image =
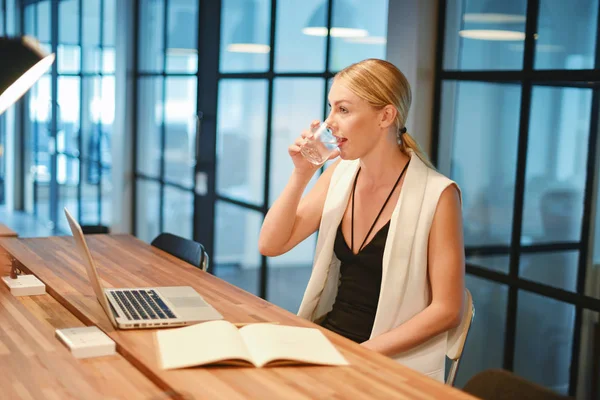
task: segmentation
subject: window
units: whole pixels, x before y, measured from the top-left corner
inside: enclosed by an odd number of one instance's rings
[[[597,397],[600,389],[591,376],[593,349],[597,349],[598,313],[600,309],[597,262],[600,239],[597,198],[598,162],[597,145],[600,96],[598,74],[600,55],[597,50],[598,0],[584,0],[573,2],[511,0],[497,1],[451,1],[442,2],[439,19],[444,29],[440,52],[436,113],[439,119],[433,138],[438,168],[462,187],[467,259],[467,286],[473,294],[477,315],[457,381],[458,386],[479,370],[495,367],[505,368],[558,392],[585,398]]]
[[[66,206],[78,218],[82,225],[111,225],[111,141],[114,119],[115,77],[115,16],[116,0],[90,0],[82,2],[76,0],[28,2],[24,7],[24,32],[38,38],[47,50],[56,53],[57,57],[51,71],[45,74],[32,89],[27,96],[26,118],[25,125],[27,135],[25,179],[26,209],[60,233],[69,231],[66,219],[62,216],[62,209]]]
[[[150,242],[159,232],[170,230],[202,242],[208,249],[211,260],[210,272],[293,312],[297,310],[311,270],[316,234],[284,256],[267,259],[258,253],[258,236],[264,215],[283,189],[293,168],[286,149],[312,120],[325,118],[326,98],[331,77],[339,70],[364,58],[385,56],[388,0],[365,2],[353,0],[311,0],[300,2],[285,0],[223,0],[218,9],[207,2],[141,0],[138,8],[139,26],[137,85],[136,235]],[[204,115],[199,129],[195,120],[196,109]],[[213,37],[220,33],[219,47]],[[198,46],[196,39],[205,40]]]

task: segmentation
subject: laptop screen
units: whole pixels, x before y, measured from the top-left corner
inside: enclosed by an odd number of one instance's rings
[[[65,207],[64,211],[74,238],[78,249],[86,267],[87,274],[97,298],[115,328],[117,325],[105,295],[104,290],[97,272],[95,264],[85,240],[83,232],[79,224],[71,215]]]

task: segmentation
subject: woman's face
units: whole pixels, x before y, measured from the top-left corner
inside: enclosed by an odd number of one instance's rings
[[[371,106],[348,89],[343,83],[335,79],[330,90],[328,99],[330,110],[329,116],[325,121],[332,130],[333,134],[338,140],[340,151],[340,158],[350,160],[360,158],[372,149],[382,135],[380,134],[381,128],[379,122],[380,112]]]

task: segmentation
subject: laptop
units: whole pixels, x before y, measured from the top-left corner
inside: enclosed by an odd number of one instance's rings
[[[119,289],[103,287],[99,278],[96,266],[88,247],[80,225],[65,208],[64,211],[77,246],[85,263],[88,277],[99,302],[115,328],[122,329],[157,328],[179,326],[192,324],[197,322],[223,319],[222,315],[202,298],[192,287],[184,286],[141,288],[127,288]]]

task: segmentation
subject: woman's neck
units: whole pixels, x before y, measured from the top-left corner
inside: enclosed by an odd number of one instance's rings
[[[364,157],[360,159],[361,173],[361,178],[367,186],[376,189],[382,186],[387,186],[395,181],[402,170],[410,159],[409,155],[404,154],[396,143],[388,144],[380,149],[375,149]]]

